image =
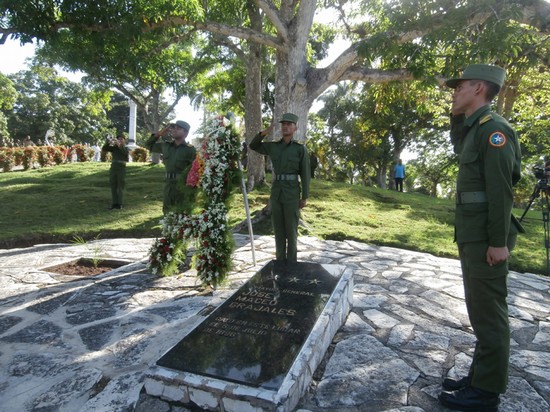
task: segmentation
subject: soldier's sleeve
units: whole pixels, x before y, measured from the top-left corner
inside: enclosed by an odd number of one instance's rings
[[[196,148],[194,146],[190,145],[189,146],[190,150],[189,151],[189,155],[188,159],[190,163],[193,163],[196,157]]]
[[[113,152],[114,148],[114,147],[107,143],[105,143],[102,147],[101,149],[102,151]]]
[[[311,181],[310,171],[309,156],[305,145],[300,145],[303,149],[302,153],[302,157],[300,163],[300,168],[301,190],[301,199],[307,199],[309,196],[310,179]]]
[[[269,155],[269,144],[264,142],[263,143],[264,135],[263,137],[261,133],[258,133],[252,140],[249,145],[249,148],[261,154],[268,155]]]
[[[121,151],[126,160],[128,160],[130,155],[130,148],[129,150],[128,146],[124,145],[124,146],[120,148]]]
[[[510,227],[513,202],[513,177],[519,153],[518,154],[517,136],[514,130],[508,125],[490,121],[486,126],[480,128],[481,137],[480,146],[484,170],[485,185],[488,203],[488,233],[490,246],[497,247],[506,246]]]
[[[460,144],[463,139],[465,132],[465,127],[464,125],[466,118],[464,114],[453,116],[452,114],[450,117],[450,134],[451,142],[453,145],[454,151],[456,154],[460,154]]]
[[[150,152],[161,153],[162,153],[162,145],[159,141],[158,143],[158,138],[155,134],[151,134],[151,135],[148,139],[145,144],[145,146]]]

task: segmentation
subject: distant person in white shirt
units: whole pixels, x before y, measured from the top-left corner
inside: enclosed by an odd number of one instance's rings
[[[96,142],[94,144],[92,147],[92,148],[94,152],[93,161],[98,162],[101,160],[101,149]]]

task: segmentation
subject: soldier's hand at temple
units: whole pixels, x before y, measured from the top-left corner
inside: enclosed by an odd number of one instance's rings
[[[158,137],[161,137],[165,135],[170,130],[171,126],[170,125],[163,128],[163,129],[156,133],[157,138]]]
[[[272,124],[267,128],[260,132],[263,137],[264,135],[264,137],[272,133],[274,129],[275,125],[274,123],[270,123]]]

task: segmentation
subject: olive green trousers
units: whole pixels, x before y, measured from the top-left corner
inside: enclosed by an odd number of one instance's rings
[[[472,386],[494,393],[505,393],[508,381],[508,371],[510,348],[510,331],[508,315],[507,296],[508,261],[490,267],[486,261],[486,252],[489,246],[487,241],[458,244],[459,253],[462,269],[466,304],[470,322],[477,340],[469,374]],[[513,248],[515,237],[509,241],[509,250]]]
[[[111,189],[112,199],[112,205],[123,205],[123,194],[125,187],[125,183],[126,169],[125,165],[121,165],[113,164],[110,169],[109,178],[110,185]]]
[[[274,231],[276,248],[276,260],[280,261],[293,262],[297,262],[297,244],[299,217],[299,200],[287,202],[274,201],[272,198],[271,202],[272,212],[272,222]]]

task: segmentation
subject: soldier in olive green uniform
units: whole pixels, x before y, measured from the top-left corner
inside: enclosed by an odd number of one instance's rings
[[[110,209],[122,209],[123,205],[123,193],[125,186],[126,164],[129,159],[129,150],[126,144],[125,137],[122,135],[118,135],[116,139],[108,139],[103,146],[101,150],[113,153],[112,154],[112,160],[110,170],[110,182],[112,197],[112,204]]]
[[[186,181],[188,171],[196,156],[196,150],[193,146],[186,143],[185,139],[189,133],[190,125],[186,122],[179,120],[151,136],[146,143],[146,147],[152,152],[158,153],[162,154],[166,172],[165,179],[163,206],[163,213],[165,214],[174,209],[177,205],[181,206],[184,200],[181,192],[178,188],[178,185],[184,185]],[[165,135],[169,135],[169,137],[163,138]]]
[[[447,378],[443,383],[444,391],[438,396],[441,403],[451,409],[464,410],[497,411],[499,402],[499,395],[507,390],[510,337],[507,301],[507,281],[509,252],[513,249],[516,235],[522,228],[512,215],[513,195],[513,186],[520,178],[521,153],[517,134],[505,119],[491,111],[489,104],[498,93],[504,82],[505,73],[502,68],[488,65],[471,65],[464,72],[461,78],[447,80],[447,85],[454,89],[451,124],[451,139],[459,159],[459,171],[457,181],[457,201],[455,217],[455,234],[461,262],[467,311],[477,340],[469,375],[458,380]]]
[[[297,262],[297,241],[299,217],[299,210],[305,207],[309,193],[310,175],[309,158],[305,146],[294,141],[293,136],[297,129],[298,117],[291,113],[285,113],[280,120],[283,138],[276,142],[262,142],[263,138],[272,132],[274,125],[256,135],[250,143],[249,148],[261,154],[269,155],[273,166],[273,180],[271,194],[272,221],[274,230],[276,246],[276,260],[287,262]]]

